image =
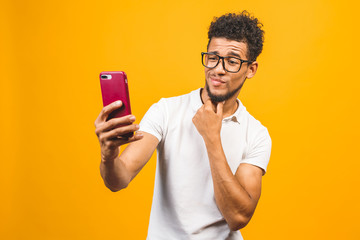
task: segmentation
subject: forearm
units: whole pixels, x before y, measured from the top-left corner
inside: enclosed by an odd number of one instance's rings
[[[217,205],[228,224],[231,230],[235,231],[245,226],[249,221],[255,209],[260,196],[262,171],[254,166],[249,166],[241,164],[237,169],[235,174],[233,174],[228,163],[222,146],[220,134],[222,125],[224,105],[224,102],[218,103],[214,106],[210,99],[207,99],[202,107],[197,111],[192,120],[199,133],[203,138],[207,149],[214,188],[215,199]],[[231,112],[229,106],[227,113]]]
[[[131,180],[131,178],[128,173],[125,165],[118,156],[117,158],[112,161],[104,161],[102,158],[100,165],[100,173],[103,179],[105,184],[110,190],[115,192],[127,187]]]
[[[205,142],[207,149],[210,165],[213,180],[215,199],[217,204],[222,214],[232,230],[236,230],[243,227],[247,224],[251,217],[256,205],[256,200],[255,202],[239,182],[232,172],[228,164],[221,143],[220,135],[218,138],[214,138],[210,140],[205,140]]]

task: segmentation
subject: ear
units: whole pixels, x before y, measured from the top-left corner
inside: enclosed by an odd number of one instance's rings
[[[258,68],[258,63],[259,62],[255,61],[249,65],[248,68],[246,76],[246,78],[251,78],[255,75]]]

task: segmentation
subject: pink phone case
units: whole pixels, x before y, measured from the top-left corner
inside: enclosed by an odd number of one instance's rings
[[[100,79],[101,90],[102,92],[103,106],[106,106],[115,101],[120,100],[122,101],[123,105],[121,108],[116,110],[109,115],[108,119],[116,117],[121,117],[132,114],[131,113],[130,101],[129,94],[127,77],[125,72],[119,71],[110,71],[108,72],[101,72],[99,77]],[[132,137],[133,133],[125,134],[124,137]]]

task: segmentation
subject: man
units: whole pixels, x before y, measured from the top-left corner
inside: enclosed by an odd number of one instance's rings
[[[205,68],[205,87],[185,95],[161,100],[150,108],[139,125],[134,124],[135,116],[128,116],[106,121],[108,114],[121,106],[122,102],[116,102],[103,108],[95,123],[96,131],[101,147],[101,160],[100,171],[105,184],[111,191],[117,191],[126,187],[148,161],[157,147],[158,159],[156,172],[154,194],[147,239],[243,239],[239,231],[248,223],[254,212],[261,193],[261,181],[270,157],[271,141],[267,129],[250,115],[237,97],[246,79],[254,76],[258,67],[256,59],[263,49],[263,32],[259,21],[245,11],[240,14],[228,14],[215,19],[211,24],[208,34],[209,40],[206,54],[202,52],[202,63]],[[132,138],[124,139],[121,135],[138,130]],[[119,145],[130,143],[123,152],[119,155]],[[115,127],[121,124],[130,124],[122,127]]]

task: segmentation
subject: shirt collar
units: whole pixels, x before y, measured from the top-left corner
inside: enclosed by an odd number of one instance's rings
[[[200,88],[191,92],[191,106],[194,112],[194,113],[203,105],[200,94],[201,90],[201,88]],[[245,108],[239,99],[237,99],[238,105],[238,107],[236,111],[230,116],[223,119],[224,122],[228,122],[231,121],[240,123],[241,115]]]

